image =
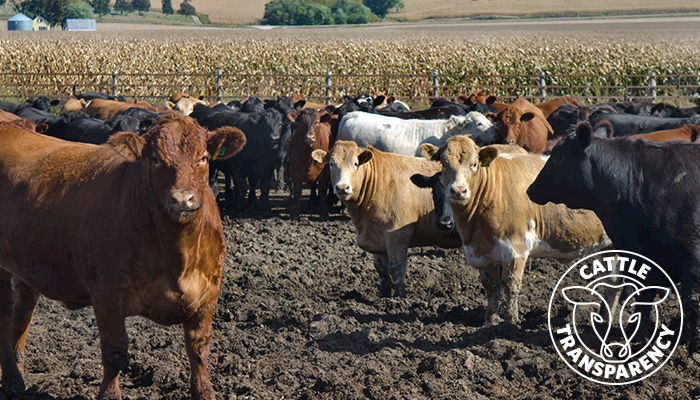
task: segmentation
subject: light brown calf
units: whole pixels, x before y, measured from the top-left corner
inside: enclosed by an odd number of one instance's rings
[[[442,162],[443,168],[441,176],[461,240],[467,263],[479,269],[481,280],[488,298],[485,320],[486,324],[496,324],[499,320],[497,313],[500,287],[504,289],[507,300],[507,319],[510,323],[519,324],[518,298],[521,288],[525,265],[528,257],[549,257],[565,260],[571,260],[610,244],[601,224],[595,214],[589,211],[567,209],[564,205],[549,204],[541,206],[529,201],[526,191],[538,174],[545,162],[541,156],[531,154],[501,153],[497,147],[489,146],[481,149],[467,136],[457,136],[449,139],[445,147],[441,149],[427,143],[422,146],[423,155],[432,160]]]
[[[412,184],[410,178],[415,174],[431,176],[440,170],[439,164],[418,158],[382,152],[373,148],[362,148],[350,141],[337,141],[329,153],[317,149],[311,154],[316,161],[326,163],[330,166],[331,182],[335,193],[345,205],[356,229],[356,242],[359,247],[374,255],[374,264],[381,278],[380,291],[381,296],[390,296],[393,288],[396,296],[405,296],[405,279],[408,248],[427,246],[446,248],[459,248],[460,241],[456,233],[438,229],[435,208],[430,189],[422,189]]]

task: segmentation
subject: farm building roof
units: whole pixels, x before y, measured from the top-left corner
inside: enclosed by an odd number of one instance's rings
[[[32,19],[26,16],[26,15],[22,13],[18,13],[8,19],[8,21],[14,21],[12,22],[19,21],[32,21]]]
[[[66,19],[66,29],[70,31],[79,31],[92,30],[96,30],[96,23],[95,19]]]

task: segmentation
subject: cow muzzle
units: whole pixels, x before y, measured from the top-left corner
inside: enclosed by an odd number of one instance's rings
[[[172,219],[179,221],[186,220],[192,217],[199,209],[201,205],[199,197],[196,192],[189,190],[172,190],[168,199],[166,208]]]
[[[342,200],[346,199],[348,197],[353,193],[353,189],[352,188],[349,184],[345,183],[339,183],[334,186],[334,193]]]
[[[451,185],[449,191],[449,197],[452,202],[462,203],[468,200],[470,196],[470,191],[467,186],[455,185]]]

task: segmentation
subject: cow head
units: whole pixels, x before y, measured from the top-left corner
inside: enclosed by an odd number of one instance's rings
[[[599,139],[594,133],[590,122],[584,121],[577,126],[574,134],[569,135],[558,143],[553,149],[545,165],[535,180],[528,189],[527,194],[533,202],[543,205],[549,202],[564,204],[571,208],[590,208],[594,206],[590,201],[595,198],[593,194],[593,187],[592,166],[590,156],[589,147],[592,141]]]
[[[437,218],[437,226],[439,229],[448,231],[454,229],[455,225],[451,209],[447,199],[444,186],[441,180],[441,173],[439,172],[431,176],[427,176],[419,174],[415,174],[410,178],[413,184],[421,188],[427,188],[431,189],[433,201]]]
[[[56,106],[60,104],[60,100],[56,99],[52,100],[45,96],[40,96],[38,97],[27,101],[28,104],[37,109],[44,111],[48,111],[52,106]]]
[[[109,143],[117,152],[131,161],[140,164],[146,172],[142,175],[146,181],[146,190],[152,193],[147,196],[155,199],[164,213],[174,222],[184,224],[190,222],[198,213],[202,204],[202,198],[211,190],[208,185],[209,160],[225,160],[236,154],[246,143],[245,135],[239,129],[231,127],[223,127],[210,132],[198,125],[193,119],[174,112],[168,112],[142,136],[132,133],[119,133],[110,138]]]
[[[421,149],[422,155],[428,159],[441,162],[443,167],[441,175],[442,182],[445,188],[446,197],[452,204],[466,205],[471,197],[471,184],[480,169],[498,155],[498,149],[491,147],[480,149],[468,136],[453,136],[442,149],[430,144],[422,144]]]
[[[531,112],[523,112],[519,109],[514,107],[508,107],[496,115],[494,119],[494,124],[496,129],[497,137],[500,143],[509,144],[517,144],[520,137],[524,129],[524,124],[536,117],[535,114]]]
[[[308,109],[299,113],[291,112],[286,115],[289,121],[293,122],[293,134],[295,137],[302,136],[304,137],[304,142],[310,146],[316,142],[318,133],[321,128],[319,124],[324,124],[329,123],[332,117],[329,113],[321,112],[312,109]]]
[[[362,171],[363,165],[370,161],[373,157],[372,149],[361,148],[355,142],[347,141],[337,141],[329,153],[319,149],[312,152],[312,157],[315,161],[328,164],[330,168],[331,181],[333,186],[334,193],[343,201],[351,201],[356,198],[362,183],[363,176]]]
[[[577,286],[566,287],[562,291],[562,295],[567,301],[575,306],[574,313],[581,311],[587,314],[582,318],[589,323],[598,341],[599,349],[598,354],[607,361],[625,361],[633,355],[632,344],[638,333],[641,323],[642,307],[652,307],[657,322],[658,320],[658,312],[656,306],[664,301],[670,292],[667,288],[655,286],[643,287],[628,282],[618,285],[612,285],[605,283],[599,283],[591,287]],[[619,303],[611,304],[606,298],[604,290],[613,290],[623,294],[623,298]],[[577,327],[577,331],[582,331],[584,327]],[[574,315],[574,321],[578,320]]]

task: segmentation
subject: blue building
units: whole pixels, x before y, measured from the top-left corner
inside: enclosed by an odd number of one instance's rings
[[[95,19],[66,19],[66,25],[65,30],[70,31],[96,31],[96,23]]]
[[[8,31],[33,31],[33,20],[22,13],[18,13],[7,20],[8,27]]]

